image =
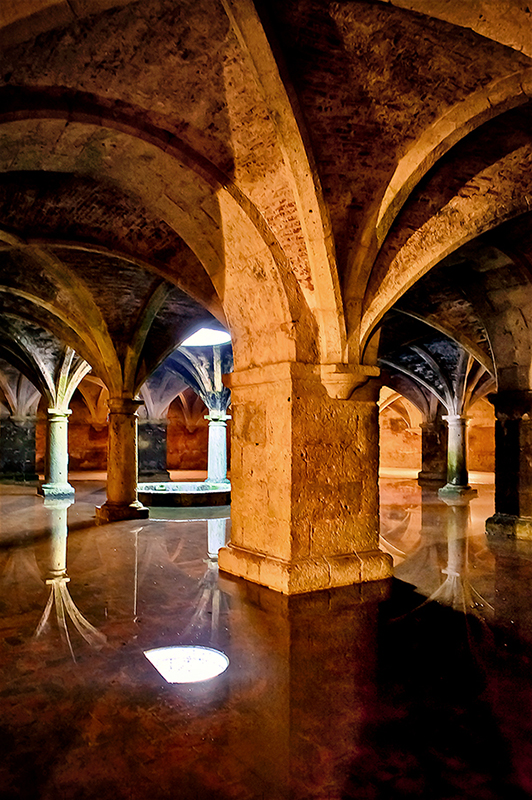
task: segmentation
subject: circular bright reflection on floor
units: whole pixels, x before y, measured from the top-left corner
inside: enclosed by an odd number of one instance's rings
[[[205,681],[213,678],[224,672],[229,664],[229,658],[223,653],[211,648],[199,646],[171,646],[144,651],[144,654],[168,683],[189,683]]]

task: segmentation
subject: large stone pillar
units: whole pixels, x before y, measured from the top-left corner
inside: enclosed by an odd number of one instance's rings
[[[422,464],[421,470],[418,474],[418,482],[420,486],[442,486],[446,483],[447,469],[447,429],[442,417],[438,416],[432,419],[425,421],[421,424],[422,438],[421,444]]]
[[[487,520],[487,533],[492,534],[500,533],[526,539],[532,539],[532,390],[503,391],[489,397],[495,407],[496,422],[495,427],[495,515]]]
[[[209,415],[205,415],[205,419],[209,420],[208,459],[207,482],[212,483],[225,483],[229,484],[227,477],[227,427],[226,420],[231,418],[225,412],[209,409]]]
[[[167,466],[167,434],[168,420],[141,419],[138,422],[138,476],[140,481],[170,481],[170,476]]]
[[[137,499],[138,458],[137,449],[137,427],[138,417],[137,410],[142,401],[129,398],[109,398],[108,454],[107,467],[107,502],[96,510],[96,520],[98,524],[127,519],[148,518],[148,510]]]
[[[68,418],[72,411],[49,408],[48,413],[47,438],[47,446],[45,462],[46,468],[45,481],[40,490],[45,498],[54,499],[73,497],[75,490],[68,482]]]
[[[10,481],[37,482],[38,478],[35,467],[35,432],[36,424],[34,418],[25,418],[19,419],[12,417],[0,419],[0,481]]]
[[[447,471],[447,484],[438,491],[441,497],[465,494],[474,495],[478,492],[469,486],[469,482],[467,466],[467,425],[468,419],[464,415],[450,414],[442,417],[448,424]]]
[[[390,577],[392,559],[378,549],[378,411],[376,401],[378,388],[369,383],[357,390],[351,400],[331,400],[321,382],[319,367],[295,363],[282,363],[231,374],[228,379],[232,390],[233,423],[232,434],[232,541],[218,553],[220,569],[288,594],[293,594]]]

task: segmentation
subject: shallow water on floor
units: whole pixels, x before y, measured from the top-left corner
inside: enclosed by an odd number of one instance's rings
[[[482,527],[493,508],[493,486],[478,486],[479,495],[466,504],[447,504],[412,481],[393,478],[381,480],[382,546],[394,556],[396,576],[393,581],[290,598],[219,574],[212,554],[224,533],[221,510],[188,520],[160,512],[158,520],[116,523],[96,528],[93,524],[94,504],[102,501],[101,484],[78,482],[76,503],[68,509],[48,508],[29,492],[2,487],[0,494],[0,748],[0,798],[210,798],[319,799],[362,798],[519,798],[532,796],[531,675],[532,616],[529,607],[532,561],[527,542],[487,541]],[[223,651],[231,661],[225,673],[199,684],[168,684],[144,654],[147,649],[174,645],[203,645]]]

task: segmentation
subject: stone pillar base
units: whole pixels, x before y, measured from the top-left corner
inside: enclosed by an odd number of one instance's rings
[[[149,509],[145,507],[138,501],[128,505],[112,503],[108,501],[101,507],[96,507],[96,524],[101,525],[117,521],[140,519],[145,519],[149,517]]]
[[[297,560],[290,562],[270,556],[259,554],[230,543],[225,547],[221,548],[218,554],[219,569],[286,594],[298,594],[390,578],[392,574],[392,557],[377,549],[360,553],[335,556],[316,556]]]
[[[446,482],[446,475],[436,472],[420,471],[417,477],[417,481],[419,486],[424,486],[437,488],[438,487],[443,487]]]
[[[45,500],[66,499],[74,500],[75,490],[69,483],[46,483],[40,485],[37,489],[37,493],[45,498]]]
[[[152,483],[171,482],[171,478],[170,474],[168,470],[161,470],[157,471],[139,471],[138,477],[138,481],[142,483]]]
[[[532,540],[532,518],[528,517],[519,517],[512,515],[497,513],[486,520],[486,534],[492,536],[501,536],[527,540]]]
[[[470,499],[478,495],[478,490],[475,489],[468,485],[464,486],[449,484],[447,484],[438,490],[438,496],[443,499],[448,498],[466,497]]]

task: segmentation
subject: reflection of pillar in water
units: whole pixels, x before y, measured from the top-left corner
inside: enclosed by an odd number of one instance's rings
[[[66,620],[70,619],[79,634],[93,647],[101,647],[107,640],[105,635],[100,632],[85,619],[74,603],[68,591],[67,585],[70,580],[67,574],[67,541],[68,537],[67,510],[73,500],[65,499],[46,499],[43,505],[50,510],[51,533],[49,543],[46,585],[51,587],[49,598],[40,621],[35,632],[35,638],[39,637],[49,626],[52,609],[55,607],[57,622],[61,637],[68,646],[73,660],[76,660],[74,655]]]
[[[468,532],[470,511],[468,498],[446,498],[444,501],[448,507],[446,521],[446,525],[448,552],[448,561],[446,569],[442,570],[444,574],[458,578],[465,577],[467,570],[467,552]]]
[[[245,772],[254,776],[256,796],[273,797],[283,800],[294,797],[339,797],[346,784],[365,720],[374,702],[377,643],[377,623],[378,601],[385,598],[388,584],[383,582],[289,597],[248,582],[233,582],[222,578],[219,585],[235,599],[229,605],[229,625],[231,668],[227,673],[231,696],[247,710],[239,727],[227,732],[233,752],[239,752]]]
[[[73,500],[65,499],[52,500],[48,499],[44,501],[44,506],[50,510],[51,533],[49,543],[47,578],[50,579],[66,576],[67,541],[68,533],[68,522],[67,511]]]
[[[208,547],[207,545],[209,559],[218,559],[218,552],[221,547],[225,546],[226,542],[226,518],[222,518],[218,519],[208,519]]]

